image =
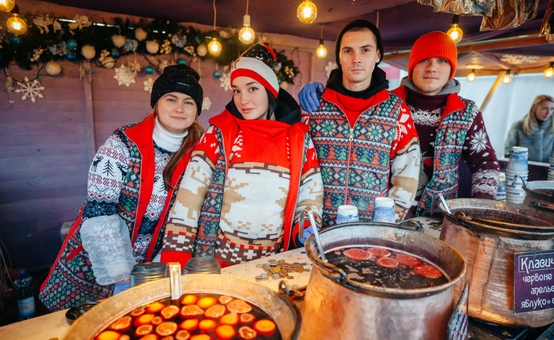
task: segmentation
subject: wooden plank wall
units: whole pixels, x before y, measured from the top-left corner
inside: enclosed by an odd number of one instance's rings
[[[158,74],[148,75],[141,71],[136,77],[136,82],[128,87],[118,85],[114,78],[115,70],[92,65],[92,73],[80,80],[80,63],[62,60],[63,73],[56,77],[49,76],[42,69],[38,78],[45,88],[42,92],[44,98],[37,98],[35,104],[28,99],[22,100],[21,94],[11,93],[14,103],[10,105],[8,92],[4,88],[7,79],[4,73],[0,75],[0,161],[0,239],[5,246],[13,268],[39,269],[49,267],[55,258],[61,245],[60,228],[63,222],[74,220],[85,197],[87,174],[92,155],[116,127],[139,121],[150,112],[149,100],[150,94],[144,91],[143,82],[151,76],[154,80]],[[300,69],[301,75],[297,77],[294,85],[290,84],[287,89],[296,97],[301,86],[309,81],[322,81],[326,80],[325,65],[335,57],[331,49],[326,61],[314,58],[312,52],[317,46],[317,41],[269,34],[268,39],[274,42],[274,47],[285,51]],[[224,70],[211,62],[188,60],[194,68],[200,71],[205,97],[209,97],[212,103],[210,110],[203,111],[199,120],[204,127],[208,127],[208,119],[222,110],[233,94],[223,89],[212,74],[215,69]],[[36,70],[23,70],[14,65],[8,69],[14,79],[22,81],[26,75],[30,80],[36,76]],[[136,56],[143,68],[148,64],[144,57]],[[116,67],[127,62],[127,56],[117,60]]]

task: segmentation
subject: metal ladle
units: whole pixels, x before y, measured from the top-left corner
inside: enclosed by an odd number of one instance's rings
[[[317,225],[313,213],[311,209],[307,207],[303,213],[300,216],[298,237],[302,239],[304,231],[304,226],[305,214],[307,213],[312,227],[313,235],[315,240],[316,246],[320,254],[321,259],[325,262],[327,262],[321,242],[317,228]]]

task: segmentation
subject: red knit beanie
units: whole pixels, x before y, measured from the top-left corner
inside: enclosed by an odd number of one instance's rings
[[[249,77],[257,81],[272,93],[275,98],[278,98],[279,86],[278,79],[274,69],[276,55],[272,48],[263,44],[257,43],[244,52],[235,63],[235,66],[230,75],[231,84],[236,77],[244,76]]]
[[[449,80],[453,78],[456,71],[457,63],[457,48],[455,43],[446,33],[439,31],[434,31],[423,35],[416,40],[411,50],[408,65],[409,78],[411,78],[414,67],[422,60],[430,58],[443,58],[449,61],[451,67],[451,71]]]

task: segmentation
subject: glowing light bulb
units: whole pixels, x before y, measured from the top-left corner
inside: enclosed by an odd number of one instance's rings
[[[22,35],[26,33],[27,29],[27,25],[25,21],[17,14],[13,13],[11,17],[6,21],[6,25],[8,29],[9,32],[15,35]]]
[[[554,63],[551,63],[549,68],[545,69],[543,73],[545,78],[550,78],[554,76]]]
[[[250,44],[254,41],[255,37],[255,33],[253,29],[250,26],[250,16],[246,13],[243,18],[243,27],[239,32],[239,40],[244,44]]]
[[[219,56],[222,50],[222,46],[220,42],[214,36],[208,45],[208,49],[210,53],[211,54],[216,57]]]
[[[327,56],[327,52],[328,52],[325,46],[324,47],[324,43],[323,39],[320,39],[319,43],[319,47],[316,50],[316,56],[319,58],[324,58]]]
[[[311,1],[309,0],[305,0],[298,6],[297,11],[297,16],[299,20],[303,23],[308,24],[310,24],[314,22],[317,16],[317,8],[315,4]]]
[[[461,41],[463,37],[463,32],[461,28],[459,27],[458,22],[458,15],[454,15],[452,20],[452,24],[451,28],[447,31],[447,33],[455,43],[457,43]]]
[[[473,82],[476,78],[476,75],[473,69],[472,72],[470,72],[467,76],[467,78],[469,82]]]
[[[512,79],[509,72],[507,72],[503,77],[502,81],[503,81],[504,84],[508,84],[510,83]]]
[[[0,0],[0,11],[3,12],[10,12],[15,6],[15,0]]]

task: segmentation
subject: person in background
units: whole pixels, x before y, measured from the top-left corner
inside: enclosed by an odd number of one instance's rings
[[[306,126],[300,122],[300,109],[292,96],[279,87],[277,76],[273,70],[275,55],[272,49],[261,44],[255,44],[242,54],[236,63],[230,77],[233,92],[233,98],[222,113],[210,119],[210,125],[194,150],[180,186],[175,203],[168,217],[161,261],[179,261],[183,267],[190,257],[214,256],[223,267],[275,254],[302,245],[314,226],[309,226],[300,238],[298,220],[307,207],[313,211],[316,219],[320,221],[323,192],[323,188],[318,160]]]
[[[65,240],[56,260],[40,290],[39,297],[47,308],[54,311],[109,297],[114,291],[114,284],[100,285],[96,281],[87,252],[83,250],[80,229],[85,222],[92,223],[97,217],[117,214],[129,229],[133,254],[136,262],[151,261],[160,252],[163,236],[163,223],[193,148],[204,130],[196,120],[202,109],[203,91],[199,83],[199,75],[191,68],[185,65],[168,66],[153,84],[150,103],[154,111],[142,121],[118,128],[99,149],[89,169],[87,197]]]
[[[440,199],[436,196],[441,193],[446,200],[458,197],[459,167],[464,160],[468,165],[472,175],[472,198],[494,199],[497,188],[499,165],[487,133],[481,113],[474,101],[459,97],[460,83],[453,78],[457,64],[457,49],[455,44],[446,33],[435,31],[423,35],[413,44],[408,63],[408,77],[403,79],[400,86],[392,92],[407,102],[419,137],[422,156],[422,165],[416,199],[409,216],[439,212]],[[314,83],[304,87],[300,94],[300,103],[308,109],[313,109],[314,96],[318,86]],[[306,97],[312,98],[309,102]]]
[[[554,97],[544,94],[535,97],[528,113],[524,116],[522,120],[515,122],[511,127],[509,131],[505,142],[504,153],[506,157],[509,157],[509,152],[513,146],[520,146],[528,148],[528,160],[533,161],[549,163],[552,152],[554,141],[554,121],[553,117],[554,111]]]
[[[400,221],[405,217],[416,194],[421,155],[416,131],[408,108],[402,99],[388,91],[388,83],[385,72],[378,67],[384,52],[379,29],[372,23],[365,20],[356,20],[347,24],[338,34],[335,47],[335,54],[338,68],[332,71],[323,94],[313,91],[312,105],[307,105],[300,97],[303,108],[303,119],[308,126],[315,145],[322,170],[324,189],[323,226],[335,224],[338,207],[342,205],[353,205],[357,207],[360,221],[371,221],[373,212],[375,198],[388,196],[395,200],[395,221]],[[323,85],[314,83],[322,92]]]

